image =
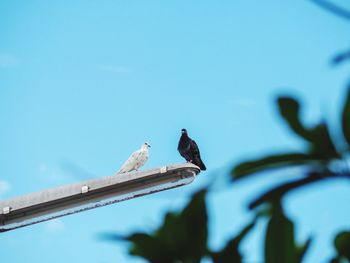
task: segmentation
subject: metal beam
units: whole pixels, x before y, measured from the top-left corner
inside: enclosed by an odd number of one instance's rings
[[[170,165],[150,170],[117,174],[113,176],[103,177],[91,180],[59,187],[21,196],[8,200],[0,201],[0,232],[11,230],[68,215],[103,206],[145,195],[185,185],[191,183],[200,171],[198,167],[190,163],[182,164]]]

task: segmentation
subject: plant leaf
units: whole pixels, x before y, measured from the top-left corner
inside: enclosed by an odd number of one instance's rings
[[[300,117],[300,107],[299,102],[295,99],[290,97],[284,96],[280,96],[277,101],[280,113],[282,117],[287,123],[293,132],[308,142],[309,146],[309,153],[322,159],[331,159],[339,157],[339,154],[336,149],[333,143],[326,124],[322,122],[312,128],[308,128],[304,126],[301,122]]]
[[[303,125],[300,120],[300,106],[299,102],[295,99],[291,97],[286,96],[282,96],[277,99],[277,100],[279,111],[281,116],[286,122],[289,126],[293,132],[302,138],[308,141],[312,141],[312,136],[308,130]]]
[[[207,237],[208,233],[207,226],[207,214],[205,201],[206,189],[202,189],[193,195],[187,206],[179,213],[167,213],[161,226],[152,234],[142,233],[134,233],[125,237],[114,234],[104,234],[100,237],[112,241],[127,241],[131,243],[130,254],[141,257],[153,263],[176,262],[184,262],[199,263],[202,258],[208,254],[207,243]]]
[[[272,263],[295,263],[296,261],[295,245],[294,240],[294,226],[293,222],[286,217],[283,212],[281,207],[279,206],[274,212],[268,223],[265,240],[265,262]]]
[[[343,257],[345,257],[350,263],[350,231],[344,231],[338,234],[337,235],[334,241],[334,244],[338,254],[338,256]]]
[[[207,252],[207,240],[208,236],[207,223],[208,220],[205,202],[206,190],[201,190],[194,194],[190,202],[178,216],[168,216],[165,221],[164,225],[160,228],[156,236],[164,242],[167,246],[176,248],[176,252],[179,260],[192,260],[192,262],[198,262]]]
[[[130,249],[130,254],[133,255],[142,257],[152,262],[156,263],[169,262],[173,262],[173,255],[168,251],[167,247],[158,240],[150,235],[143,233],[135,233],[126,238],[132,243],[132,247]]]
[[[321,159],[326,160],[338,158],[340,157],[340,155],[337,151],[332,141],[327,125],[325,123],[321,123],[317,125],[312,129],[310,129],[310,133],[312,137],[311,143],[310,146],[310,153],[316,157],[320,158]]]
[[[284,167],[288,166],[315,163],[318,161],[316,158],[308,154],[298,153],[285,153],[281,154],[272,155],[258,159],[250,161],[243,162],[235,166],[232,171],[232,175],[234,179],[239,179],[255,173],[261,172],[266,170]]]
[[[335,257],[331,259],[330,262],[331,263],[341,263],[341,260],[337,257]]]
[[[214,263],[238,263],[242,262],[242,257],[239,251],[239,247],[240,243],[244,237],[248,234],[255,224],[255,219],[254,221],[243,228],[238,235],[231,239],[226,245],[220,252],[212,252],[211,255]]]

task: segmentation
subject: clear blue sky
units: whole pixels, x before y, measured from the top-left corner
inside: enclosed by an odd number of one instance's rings
[[[227,168],[243,158],[285,149],[300,149],[301,145],[286,130],[277,118],[273,100],[275,95],[286,92],[300,96],[307,104],[305,115],[308,120],[315,121],[323,115],[335,122],[349,76],[349,64],[335,69],[330,67],[329,60],[336,52],[347,48],[350,42],[349,30],[350,24],[320,9],[307,0],[287,1],[268,0],[212,1],[124,1],[119,0],[59,1],[11,1],[1,0],[0,5],[0,199],[7,198],[96,176],[111,175],[118,169],[124,160],[146,140],[152,144],[150,161],[143,168],[157,167],[165,164],[183,162],[176,149],[181,127],[185,127],[200,146],[208,170],[200,176],[194,184],[177,190],[136,199],[6,233],[0,235],[1,262],[74,262],[103,263],[144,262],[127,257],[127,246],[101,242],[95,237],[99,232],[114,231],[120,233],[157,228],[166,210],[180,208],[186,203],[189,192],[208,178],[221,180]],[[291,195],[286,202],[288,213],[297,223],[298,239],[303,240],[312,234],[316,239],[305,262],[320,262],[332,256],[330,235],[350,225],[349,201],[349,183],[339,182],[320,185]],[[211,247],[218,248],[252,216],[246,209],[246,203],[265,187],[267,181],[255,179],[235,185],[228,190],[218,191],[209,197]],[[261,261],[261,234],[264,224],[260,224],[242,246],[249,262]],[[278,175],[269,179],[272,183]]]

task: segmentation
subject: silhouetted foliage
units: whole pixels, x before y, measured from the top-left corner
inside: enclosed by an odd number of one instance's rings
[[[253,228],[255,224],[255,219],[253,222],[248,224],[247,226],[243,228],[239,234],[229,241],[227,243],[223,249],[219,252],[211,252],[210,254],[214,263],[237,263],[242,262],[242,256],[240,252],[239,251],[239,245],[242,240],[247,234]]]
[[[350,231],[346,231],[339,233],[335,238],[334,242],[334,246],[336,250],[337,254],[331,261],[333,263],[340,263],[345,261],[343,260],[348,260],[346,261],[350,262]]]
[[[291,131],[304,142],[305,148],[303,152],[295,152],[276,154],[254,160],[245,161],[234,167],[232,171],[233,180],[239,180],[263,171],[267,171],[271,169],[282,168],[293,166],[304,166],[304,177],[282,184],[272,189],[265,193],[250,204],[250,208],[254,208],[264,203],[269,202],[278,203],[281,198],[288,192],[297,188],[326,179],[345,178],[350,178],[350,171],[342,172],[338,170],[334,171],[331,168],[334,161],[346,162],[348,151],[338,152],[328,130],[328,126],[322,121],[316,125],[309,127],[303,124],[300,118],[300,104],[296,99],[284,96],[277,99],[277,103],[280,115],[287,124]],[[342,131],[347,142],[342,148],[349,149],[350,141],[350,88],[343,108],[341,120],[342,126]]]
[[[297,245],[295,240],[294,231],[294,224],[284,213],[282,206],[278,203],[272,207],[271,217],[270,217],[266,231],[265,240],[265,261],[263,262],[276,263],[282,262],[289,263],[293,263],[302,262],[303,257],[311,242],[311,239],[307,240],[304,245]]]
[[[136,256],[142,257],[154,263],[175,262],[191,262],[195,263],[200,261],[203,256],[207,254],[207,213],[205,201],[206,190],[201,190],[193,195],[189,204],[179,213],[167,213],[162,226],[151,234],[143,233],[135,233],[124,237],[108,234],[102,235],[106,239],[129,241],[132,245],[130,249],[130,254]]]
[[[244,162],[234,167],[232,173],[235,180],[239,179],[243,177],[274,168],[279,168],[289,166],[293,166],[306,164],[313,165],[319,165],[340,157],[333,143],[326,124],[321,121],[321,122],[312,127],[307,127],[300,121],[300,103],[295,99],[290,97],[282,96],[277,99],[277,103],[280,115],[294,134],[303,140],[306,147],[305,152],[287,152],[279,154],[275,154],[254,160]],[[343,125],[347,127],[347,123]]]
[[[255,225],[255,220],[243,228],[243,230],[230,240],[222,250],[217,252],[211,251],[207,248],[208,230],[208,222],[205,198],[207,190],[203,189],[195,193],[186,207],[179,213],[167,213],[161,226],[151,234],[143,233],[135,233],[125,236],[107,233],[100,236],[103,239],[109,241],[125,241],[130,242],[131,246],[129,251],[131,255],[141,257],[153,263],[199,263],[204,257],[211,258],[214,263],[238,263],[242,262],[242,256],[239,251],[240,242]]]
[[[327,124],[322,121],[314,126],[307,126],[302,123],[300,116],[301,107],[299,103],[296,99],[284,96],[277,99],[277,103],[280,115],[287,124],[289,129],[304,142],[305,147],[304,151],[296,153],[295,152],[276,154],[254,160],[246,161],[235,166],[232,171],[233,180],[237,181],[271,169],[281,169],[293,166],[298,166],[302,167],[303,178],[298,174],[296,179],[281,184],[272,188],[258,197],[249,204],[249,209],[256,209],[262,205],[267,205],[272,207],[271,217],[269,221],[266,233],[265,246],[265,262],[301,262],[302,258],[310,244],[311,238],[303,246],[296,246],[294,239],[294,227],[292,222],[285,216],[281,205],[282,199],[288,192],[323,180],[340,179],[350,179],[350,171],[347,165],[350,146],[350,89],[349,87],[342,111],[341,120],[341,130],[345,140],[341,148],[346,150],[338,151],[330,135]],[[338,254],[331,262],[339,262],[343,259],[349,260],[350,256],[350,238],[348,232],[343,232],[336,237],[335,244]],[[336,138],[338,143],[343,140],[340,138]]]

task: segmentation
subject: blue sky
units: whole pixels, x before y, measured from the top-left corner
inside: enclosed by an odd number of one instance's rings
[[[127,246],[102,242],[95,237],[99,232],[114,231],[125,234],[133,230],[147,230],[156,228],[167,210],[180,208],[186,203],[189,192],[208,178],[220,181],[229,166],[244,158],[285,149],[299,149],[303,146],[288,133],[277,117],[273,103],[275,95],[288,93],[298,96],[306,103],[304,118],[312,122],[324,115],[336,124],[336,118],[349,76],[349,64],[334,68],[330,67],[329,60],[337,52],[347,48],[350,42],[349,31],[350,24],[328,13],[306,0],[288,1],[267,0],[229,1],[95,1],[11,1],[1,0],[0,5],[0,167],[0,198],[3,199],[97,176],[112,175],[129,155],[147,140],[152,145],[150,158],[144,169],[183,161],[176,150],[181,128],[185,127],[200,146],[204,160],[208,168],[191,186],[129,201],[5,233],[0,236],[1,257],[4,262],[47,262],[78,261],[102,263],[119,262],[144,262],[127,257]],[[290,195],[286,201],[288,214],[296,221],[299,241],[312,234],[316,239],[305,262],[318,262],[332,255],[330,235],[350,225],[350,212],[345,210],[350,201],[349,182],[334,182],[313,187]],[[256,179],[243,182],[209,196],[211,247],[218,248],[244,225],[251,215],[245,207],[248,201],[265,188],[266,182],[275,182],[276,174],[267,179]],[[249,263],[261,260],[261,223],[243,245]],[[298,171],[292,170],[280,176],[287,176]]]

